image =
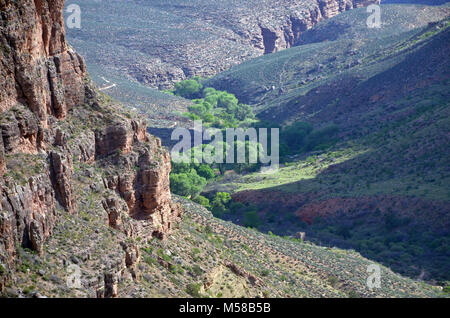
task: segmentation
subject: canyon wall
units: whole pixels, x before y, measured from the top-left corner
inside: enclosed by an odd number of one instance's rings
[[[99,185],[99,191],[107,192],[111,199],[105,200],[104,213],[111,219],[111,206],[120,205],[121,199],[127,203],[122,212],[133,219],[131,227],[139,230],[140,237],[155,237],[164,238],[181,216],[180,207],[172,203],[169,185],[170,159],[167,152],[163,150],[159,141],[146,133],[146,123],[127,113],[109,98],[99,93],[87,76],[84,60],[66,44],[63,15],[64,0],[28,0],[20,1],[0,0],[0,189],[1,199],[0,222],[0,290],[4,287],[7,276],[14,271],[14,263],[18,247],[29,248],[41,255],[44,251],[44,244],[61,215],[78,213],[78,201],[85,199],[75,183],[80,165],[88,169],[93,166],[100,175],[107,173],[120,175],[120,183],[115,187],[109,186],[105,176],[104,185]],[[134,236],[134,231],[123,231],[129,236]]]
[[[273,8],[266,14],[258,16],[247,25],[243,25],[242,28],[249,28],[248,39],[252,45],[262,53],[267,54],[273,53],[296,45],[303,33],[315,25],[322,20],[333,17],[342,12],[380,2],[377,0],[319,0],[306,6],[290,1],[286,2],[287,11],[280,11]]]
[[[109,76],[116,76],[125,80],[133,79],[147,86],[161,89],[172,88],[174,83],[196,75],[204,77],[209,77],[250,59],[266,54],[270,54],[296,45],[303,33],[324,19],[331,18],[341,12],[379,2],[379,0],[246,0],[224,1],[200,0],[194,2],[185,0],[169,1],[134,1],[94,2],[87,0],[68,0],[69,3],[79,4],[83,12],[83,22],[82,31],[75,29],[68,31],[70,41],[86,58],[88,64],[108,71]],[[120,27],[116,22],[117,11],[122,13]]]

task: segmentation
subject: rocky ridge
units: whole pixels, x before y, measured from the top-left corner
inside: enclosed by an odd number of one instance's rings
[[[279,51],[296,45],[302,34],[322,20],[335,16],[341,12],[379,2],[375,0],[312,0],[295,1],[291,0],[275,1],[271,0],[257,1],[240,0],[231,2],[210,0],[186,1],[179,0],[170,2],[165,1],[101,2],[75,1],[83,9],[84,19],[82,30],[69,30],[70,42],[86,57],[89,64],[124,78],[128,78],[154,88],[164,89],[172,87],[174,83],[195,75],[209,77],[251,58]],[[120,26],[108,21],[109,16],[114,17],[119,10],[124,18]],[[108,13],[100,19],[97,12]]]

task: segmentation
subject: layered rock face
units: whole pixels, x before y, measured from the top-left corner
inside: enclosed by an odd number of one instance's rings
[[[41,0],[16,2],[8,0],[2,0],[0,4],[2,14],[1,27],[1,49],[0,54],[2,62],[0,85],[2,87],[0,103],[0,110],[6,111],[19,102],[28,105],[45,129],[48,115],[52,115],[60,119],[65,117],[69,109],[84,102],[84,85],[85,65],[81,57],[68,47],[65,42],[64,23],[62,13],[63,1],[54,0],[50,1]]]
[[[20,1],[0,0],[0,177],[1,193],[0,230],[0,263],[2,267],[0,291],[6,282],[4,272],[12,273],[17,247],[26,247],[34,250],[39,254],[44,253],[44,244],[62,213],[77,214],[78,201],[84,198],[74,183],[80,164],[86,169],[95,166],[100,175],[104,170],[111,174],[119,174],[121,183],[114,187],[109,187],[106,177],[104,186],[98,185],[98,192],[107,192],[111,199],[104,202],[105,212],[109,216],[111,226],[119,228],[120,214],[114,223],[113,208],[121,205],[121,213],[133,217],[128,222],[130,231],[123,228],[128,237],[138,233],[143,237],[164,237],[181,217],[181,209],[172,203],[169,186],[170,158],[162,148],[160,142],[146,134],[146,123],[125,113],[106,96],[101,95],[86,76],[86,70],[84,60],[66,44],[62,10],[64,5],[64,0],[30,0]],[[128,265],[134,264],[128,252]]]
[[[312,27],[322,20],[333,17],[342,12],[355,8],[366,6],[373,3],[379,3],[378,0],[320,0],[310,3],[301,3],[290,1],[283,1],[283,5],[278,2],[271,7],[268,13],[257,17],[247,25],[241,24],[240,28],[248,27],[249,32],[243,33],[247,39],[257,49],[262,53],[267,54],[274,53],[279,51],[296,45],[304,32]],[[275,7],[285,5],[285,10],[281,10]]]
[[[3,217],[1,221],[0,246],[2,262],[11,262],[16,244],[41,252],[44,241],[50,234],[56,219],[55,201],[57,192],[63,207],[73,212],[73,198],[70,180],[72,167],[69,161],[62,159],[62,155],[46,152],[53,138],[51,129],[57,119],[65,118],[69,109],[83,103],[85,95],[84,89],[85,65],[81,58],[66,46],[62,13],[63,1],[15,1],[5,0],[0,2],[1,15],[0,20],[0,109],[2,116],[0,125],[2,138],[2,209]],[[42,161],[39,170],[28,171],[27,167],[20,165],[20,157],[25,154],[33,156],[32,162]],[[17,164],[8,168],[8,157],[10,162],[17,160]]]
[[[131,236],[146,237],[146,233],[151,232],[152,236],[163,239],[172,229],[181,217],[181,210],[178,205],[174,204],[171,199],[169,176],[171,169],[171,164],[168,152],[162,150],[160,139],[150,139],[144,135],[145,141],[150,147],[141,147],[120,159],[122,161],[119,165],[125,168],[118,171],[113,169],[109,166],[110,173],[103,180],[105,188],[119,194],[125,205],[115,197],[109,197],[103,201],[103,206],[108,213],[110,226],[121,230]],[[124,217],[130,216],[134,219],[144,221],[132,225],[123,223]],[[121,153],[127,151],[127,138],[122,135],[122,148],[118,148]],[[140,139],[133,129],[134,141]],[[107,166],[111,164],[108,160]]]

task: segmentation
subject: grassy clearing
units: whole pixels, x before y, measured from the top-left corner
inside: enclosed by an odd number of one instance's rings
[[[223,190],[231,190],[228,192],[237,192],[245,190],[254,190],[267,189],[281,186],[282,190],[288,192],[299,192],[295,183],[301,181],[314,179],[322,172],[331,166],[337,164],[350,160],[368,151],[369,150],[357,150],[353,148],[346,148],[348,149],[332,151],[322,154],[318,154],[309,156],[305,159],[284,164],[280,168],[276,173],[265,173],[261,172],[240,176],[233,174],[227,178],[227,176],[218,182],[207,187],[207,191],[212,188],[217,188]]]

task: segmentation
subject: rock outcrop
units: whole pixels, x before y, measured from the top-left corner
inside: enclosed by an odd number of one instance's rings
[[[122,223],[121,211],[125,211],[133,218],[139,220],[146,220],[151,228],[152,235],[160,238],[164,238],[165,234],[170,232],[181,216],[181,210],[178,205],[172,203],[170,190],[169,177],[171,166],[169,154],[165,151],[159,151],[161,147],[160,139],[154,139],[149,142],[156,151],[150,151],[147,149],[141,149],[140,153],[127,156],[127,161],[126,166],[133,167],[133,169],[129,169],[124,173],[114,173],[104,180],[105,187],[120,194],[121,198],[126,202],[126,207],[121,206],[114,198],[110,198],[104,201],[104,205],[109,215],[110,223],[112,227],[120,227]]]
[[[64,0],[28,0],[20,1],[0,0],[0,187],[1,202],[0,219],[0,262],[2,270],[0,274],[0,290],[4,287],[7,276],[13,272],[16,255],[16,247],[30,248],[40,254],[44,254],[44,246],[61,214],[78,214],[78,200],[87,200],[74,183],[76,179],[82,178],[79,171],[81,165],[94,182],[94,177],[105,172],[119,176],[116,187],[91,184],[96,192],[109,191],[103,204],[110,226],[132,237],[137,233],[142,237],[155,237],[164,238],[181,216],[181,209],[172,203],[169,185],[170,159],[167,152],[162,149],[160,141],[146,134],[146,122],[128,114],[110,99],[98,92],[87,76],[84,60],[66,44],[63,15]],[[136,247],[126,247],[124,261],[134,278],[139,257]],[[113,274],[106,274],[105,279],[105,297],[114,297],[118,294]]]
[[[18,103],[26,104],[36,116],[43,127],[47,127],[47,116],[52,115],[60,119],[65,117],[69,109],[84,102],[84,87],[85,65],[81,57],[68,47],[65,41],[64,22],[62,12],[64,2],[59,0],[30,0],[18,2],[7,0],[2,0],[0,4],[0,8],[2,12],[1,25],[1,48],[0,55],[2,63],[0,82],[1,91],[0,110],[5,111]]]
[[[68,153],[63,153],[51,152],[50,155],[51,169],[54,185],[53,184],[56,194],[56,196],[59,200],[62,206],[69,212],[73,212],[75,207],[75,201],[72,188],[71,179],[73,175],[73,164],[72,159]]]
[[[255,48],[266,54],[274,53],[281,50],[295,46],[304,32],[312,27],[322,20],[333,17],[340,13],[351,9],[365,6],[374,3],[380,3],[376,0],[373,1],[369,0],[362,1],[354,0],[319,0],[310,6],[300,5],[296,3],[287,3],[289,11],[280,13],[277,9],[272,9],[269,16],[257,17],[257,22],[258,28],[252,27],[251,30],[259,30],[250,33],[249,39]]]

